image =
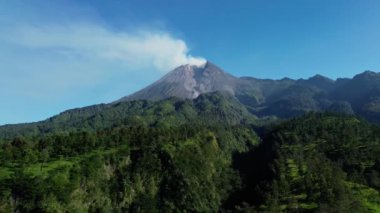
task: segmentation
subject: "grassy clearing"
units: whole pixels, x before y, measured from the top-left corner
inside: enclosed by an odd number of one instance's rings
[[[44,176],[44,177],[48,176],[50,171],[66,166],[70,167],[76,162],[64,160],[55,160],[57,161],[53,161],[46,163],[39,163],[31,165],[27,167],[26,166],[25,172],[31,175],[32,176]]]
[[[63,158],[43,163],[39,163],[33,164],[26,166],[24,171],[28,174],[32,176],[41,176],[45,177],[49,175],[49,171],[50,172],[57,169],[65,167],[70,167],[77,163],[78,163],[84,159],[88,158],[95,155],[107,155],[120,151],[124,150],[122,146],[118,148],[113,148],[105,150],[104,149],[100,150],[95,150],[93,151],[79,156]],[[11,178],[11,176],[14,172],[15,167],[0,167],[0,180]]]
[[[369,211],[370,212],[380,212],[380,193],[374,189],[363,185],[351,182],[346,182],[346,184],[350,189],[354,191],[356,197],[360,200],[364,207],[366,207]]]

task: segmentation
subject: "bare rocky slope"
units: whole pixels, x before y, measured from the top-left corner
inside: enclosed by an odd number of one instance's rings
[[[192,99],[197,98],[200,94],[218,91],[221,92],[226,92],[233,95],[239,80],[239,79],[225,72],[214,64],[208,62],[202,66],[190,65],[183,65],[175,69],[151,85],[133,94],[120,99],[119,101],[140,100],[144,99],[151,100],[160,100],[172,97],[177,97],[185,99]]]

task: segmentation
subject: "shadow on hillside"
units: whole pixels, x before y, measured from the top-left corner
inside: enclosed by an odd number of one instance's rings
[[[230,195],[228,199],[224,202],[223,207],[230,210],[235,209],[238,207],[257,206],[264,202],[266,194],[271,191],[269,183],[271,183],[275,175],[273,165],[275,159],[277,155],[276,147],[273,143],[263,141],[257,148],[245,153],[235,153],[233,156],[233,169],[239,173],[241,180],[241,187]]]

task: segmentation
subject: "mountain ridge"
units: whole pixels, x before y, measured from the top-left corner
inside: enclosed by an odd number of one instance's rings
[[[367,71],[358,74],[351,78],[339,78],[334,80],[322,75],[318,74],[306,79],[296,79],[284,78],[279,80],[265,79],[244,76],[240,77],[233,76],[211,62],[207,61],[203,67],[199,67],[190,65],[183,65],[176,68],[154,83],[130,95],[118,100],[118,102],[147,99],[155,101],[165,99],[171,97],[177,97],[181,99],[193,99],[202,94],[216,91],[234,96],[254,114],[260,116],[269,116],[274,115],[283,118],[287,118],[302,114],[309,111],[329,111],[334,108],[334,112],[349,113],[354,113],[361,116],[366,116],[367,114],[365,107],[373,109],[380,108],[379,100],[380,94],[380,73],[372,71]]]
[[[186,103],[190,101],[195,110],[202,110],[196,107],[204,107],[204,104],[194,105],[199,97],[205,102],[210,102],[215,112],[227,115],[224,119],[238,117],[236,113],[245,111],[242,116],[265,118],[274,116],[278,118],[285,119],[301,115],[311,111],[324,111],[347,114],[353,114],[364,118],[371,122],[380,123],[380,73],[369,71],[358,74],[352,78],[340,78],[333,80],[318,74],[307,79],[296,79],[284,78],[279,80],[265,79],[260,79],[252,77],[234,77],[209,61],[203,66],[183,65],[170,72],[154,83],[143,89],[109,104],[101,104],[80,108],[65,111],[44,121],[29,123],[0,126],[0,135],[13,135],[19,132],[48,132],[59,127],[69,128],[74,122],[76,126],[87,126],[91,128],[110,125],[114,122],[125,123],[129,118],[154,109],[156,104],[158,111],[162,103],[166,103],[176,110],[180,110],[177,106],[181,102]],[[225,100],[216,103],[212,101],[222,93]],[[92,121],[105,122],[93,125]],[[229,108],[228,104],[234,106],[236,110]],[[220,103],[228,107],[223,109]],[[120,104],[121,108],[114,111]],[[135,108],[130,111],[132,104]]]

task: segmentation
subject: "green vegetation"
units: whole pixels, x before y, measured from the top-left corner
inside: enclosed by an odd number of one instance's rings
[[[220,123],[226,123],[232,125],[253,123],[257,118],[248,112],[246,108],[239,103],[235,98],[216,92],[217,93],[205,94],[194,100],[183,100],[176,98],[172,98],[156,102],[143,100],[138,101],[122,102],[108,105],[104,104],[69,110],[44,121],[28,124],[7,125],[0,127],[0,140],[3,138],[13,138],[19,136],[38,136],[43,134],[68,133],[78,131],[95,131],[100,129],[117,127],[122,126],[140,126],[149,127],[176,126],[189,123],[193,123],[210,126]]]
[[[142,127],[114,128],[93,133],[87,132],[82,132],[25,138],[16,138],[4,144],[1,150],[1,158],[2,166],[0,171],[5,171],[7,175],[2,175],[0,181],[0,208],[7,212],[18,211],[25,212],[36,211],[51,212],[78,211],[82,212],[143,211],[153,212],[158,210],[168,212],[178,211],[186,209],[190,211],[218,211],[222,203],[233,189],[237,188],[240,181],[236,171],[232,170],[232,153],[246,152],[258,143],[258,138],[252,130],[243,126],[216,126],[212,128],[201,126],[189,126],[186,125],[174,128],[157,128]]]
[[[232,195],[227,203],[230,208],[237,205],[239,208],[266,212],[295,211],[306,212],[310,211],[331,212],[378,212],[380,208],[379,188],[380,184],[380,128],[354,117],[325,114],[317,114],[313,113],[298,119],[294,119],[279,125],[263,135],[263,142],[255,149],[249,153],[244,153],[236,157],[236,167],[240,172],[245,187],[239,192]]]
[[[193,101],[172,99],[157,102],[135,101],[110,105],[101,105],[69,111],[43,122],[27,125],[5,126],[0,131],[0,212],[217,212],[221,211],[266,212],[380,212],[380,127],[353,116],[344,115],[313,113],[280,123],[275,117],[268,117],[260,121],[232,98],[216,93],[201,96]]]

